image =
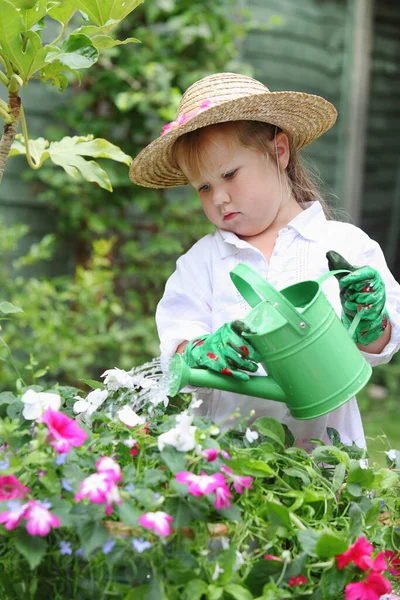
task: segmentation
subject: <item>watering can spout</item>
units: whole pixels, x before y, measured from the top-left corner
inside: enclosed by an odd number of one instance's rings
[[[169,395],[173,397],[186,386],[213,388],[259,398],[268,399],[280,402],[286,402],[287,398],[283,390],[271,377],[265,376],[253,376],[247,381],[242,382],[235,379],[206,369],[190,368],[185,362],[181,354],[175,354],[171,362],[168,374],[169,384]]]

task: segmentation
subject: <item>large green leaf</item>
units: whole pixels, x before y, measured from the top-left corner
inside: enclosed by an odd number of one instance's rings
[[[144,0],[126,0],[123,2],[100,2],[97,0],[76,0],[77,7],[88,15],[91,22],[101,26],[108,24],[111,26],[122,20],[136,8]]]
[[[61,2],[58,0],[36,0],[33,6],[28,6],[22,7],[20,12],[24,25],[26,32],[30,29],[41,19],[47,14],[48,10],[54,6],[56,6]]]
[[[22,312],[24,311],[20,308],[6,301],[2,301],[1,303],[0,301],[0,312],[4,314],[8,314]]]
[[[87,36],[92,40],[93,44],[98,50],[106,48],[110,48],[118,45],[132,43],[141,43],[139,39],[133,38],[128,38],[124,40],[116,40],[108,35],[103,34],[104,28],[95,26],[84,26],[74,31],[74,34],[83,34]]]
[[[51,62],[55,61],[64,65],[71,69],[79,69],[88,68],[97,62],[99,54],[97,49],[88,36],[81,34],[71,34],[63,43],[61,48],[54,47],[47,53],[46,61],[51,63]]]
[[[39,166],[49,158],[56,164],[64,169],[74,179],[78,180],[80,175],[87,181],[95,182],[101,187],[112,192],[111,183],[107,174],[95,161],[87,161],[82,156],[90,156],[98,158],[106,158],[129,165],[132,159],[116,146],[101,138],[94,139],[92,135],[84,136],[65,137],[59,142],[50,143],[42,138],[35,140],[29,140],[29,148]],[[18,133],[10,151],[10,156],[26,153],[22,135]]]
[[[47,541],[36,536],[31,536],[20,527],[14,540],[14,542],[17,550],[22,554],[29,564],[30,568],[33,569],[39,565],[47,549]]]
[[[32,74],[39,70],[45,63],[45,59],[48,49],[42,46],[41,38],[37,32],[33,31],[29,31],[25,33],[25,37],[24,44],[22,44],[21,35],[25,29],[20,13],[11,4],[5,0],[0,0],[2,2],[1,9],[5,11],[4,18],[0,19],[0,41],[2,49],[2,54],[6,56],[12,64],[14,69],[26,83]]]
[[[78,10],[77,5],[75,0],[62,0],[62,2],[55,7],[48,11],[48,15],[61,23],[65,26],[70,20],[77,11]]]
[[[24,31],[24,24],[19,11],[14,7],[12,3],[5,0],[0,0],[0,12],[1,16],[0,23],[0,44],[3,52],[13,63],[20,50],[21,45],[19,37]]]

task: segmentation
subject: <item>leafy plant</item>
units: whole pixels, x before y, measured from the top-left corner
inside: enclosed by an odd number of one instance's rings
[[[111,183],[105,171],[94,161],[86,161],[83,156],[104,157],[130,165],[131,158],[105,139],[93,139],[93,136],[66,138],[52,144],[43,138],[29,140],[26,120],[19,93],[20,87],[26,87],[31,80],[50,81],[63,92],[68,84],[67,73],[81,79],[81,69],[88,69],[97,62],[101,49],[139,41],[133,38],[128,38],[122,41],[116,40],[110,35],[112,30],[137,7],[141,0],[130,0],[99,4],[94,0],[19,0],[12,2],[8,0],[0,0],[0,67],[0,81],[8,90],[8,103],[0,99],[0,116],[5,123],[0,146],[0,183],[6,162],[10,155],[25,154],[30,168],[37,169],[49,158],[77,180],[79,172],[87,181],[96,182],[101,187],[111,190]],[[50,18],[57,21],[61,27],[60,33],[48,44],[43,43],[42,32]],[[67,29],[78,10],[91,25],[84,25],[67,33]],[[16,134],[19,121],[22,125],[23,134]]]
[[[33,600],[44,597],[88,599],[113,597],[128,600],[135,598],[272,600],[287,599],[339,600],[352,589],[354,598],[367,598],[366,587],[376,589],[376,599],[399,584],[399,484],[400,452],[387,453],[387,467],[379,469],[366,463],[363,450],[341,444],[337,431],[330,430],[331,447],[318,442],[311,455],[291,445],[291,434],[272,418],[260,418],[250,425],[238,419],[229,430],[193,414],[198,402],[179,397],[168,403],[165,389],[150,365],[149,372],[110,369],[85,399],[76,398],[77,389],[57,385],[45,391],[39,387],[23,388],[19,394],[0,394],[1,475],[0,482],[1,561],[0,588],[2,597],[12,600],[23,594]]]

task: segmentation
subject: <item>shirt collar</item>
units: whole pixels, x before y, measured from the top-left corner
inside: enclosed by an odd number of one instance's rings
[[[320,229],[326,220],[320,201],[304,202],[305,209],[292,220],[288,223],[287,228],[296,231],[302,237],[307,240],[316,241],[320,233]],[[233,232],[217,229],[216,232],[216,241],[222,258],[236,254],[243,248],[249,248],[249,243],[241,239]]]

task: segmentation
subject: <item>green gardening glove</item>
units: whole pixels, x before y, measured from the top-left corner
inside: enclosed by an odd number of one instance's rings
[[[334,276],[339,280],[340,292],[340,297],[342,308],[342,321],[347,330],[357,313],[362,310],[362,317],[353,335],[356,343],[365,346],[373,342],[381,336],[389,322],[389,315],[385,306],[386,296],[384,283],[379,273],[372,266],[358,267],[350,265],[338,252],[330,251],[326,254],[328,260],[329,270],[345,269],[350,270],[350,274],[338,274]]]
[[[244,381],[249,380],[249,375],[241,371],[243,370],[253,372],[257,371],[258,367],[256,363],[261,362],[261,358],[259,354],[241,334],[244,332],[251,333],[251,331],[244,322],[240,320],[225,324],[214,333],[195,338],[188,342],[183,355],[183,359],[189,367],[200,368],[206,368],[223,374],[230,375],[239,380]]]

